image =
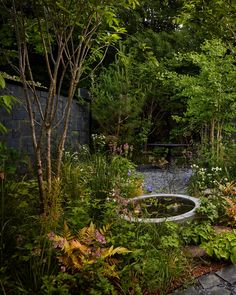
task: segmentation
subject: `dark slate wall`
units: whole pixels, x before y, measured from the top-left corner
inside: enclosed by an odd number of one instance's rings
[[[0,134],[0,142],[5,142],[10,147],[16,148],[21,151],[29,155],[33,155],[33,149],[31,135],[31,131],[28,116],[25,105],[24,92],[21,85],[13,84],[8,83],[3,93],[7,93],[16,97],[18,102],[14,104],[12,112],[10,114],[4,109],[0,107],[0,120],[8,130],[8,133],[4,135]],[[76,100],[73,102],[70,119],[66,144],[66,148],[70,148],[75,150],[78,145],[89,144],[90,132],[90,104],[88,98],[79,104]],[[57,119],[60,119],[63,113],[67,101],[66,97],[60,96],[59,99],[57,115]],[[47,94],[45,90],[38,89],[37,92],[40,98],[41,104],[45,106]],[[58,134],[62,128],[60,124],[53,132],[54,143],[57,143]],[[40,124],[40,117],[35,106],[35,118]],[[83,95],[82,91],[80,95]]]

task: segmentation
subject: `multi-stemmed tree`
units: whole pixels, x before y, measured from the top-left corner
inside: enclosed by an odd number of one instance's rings
[[[51,203],[50,199],[53,194],[53,179],[58,180],[60,177],[62,156],[65,143],[73,98],[83,74],[87,74],[94,70],[103,60],[109,46],[114,44],[125,30],[119,20],[118,14],[120,9],[130,10],[137,4],[136,0],[125,1],[105,0],[92,0],[88,1],[80,0],[33,0],[29,1],[15,0],[7,1],[1,0],[2,6],[7,12],[4,19],[14,31],[17,59],[11,63],[23,85],[26,105],[29,117],[36,162],[41,204],[44,212],[50,211]],[[41,65],[47,78],[48,94],[46,100],[46,105],[43,105],[36,91],[35,67],[33,58],[36,54],[41,56]],[[62,91],[66,93],[67,101],[62,117],[58,120],[56,115],[58,108],[58,99]],[[52,140],[54,131],[60,127],[61,132],[56,145],[56,157],[52,159]],[[35,113],[40,114],[40,121],[36,122]]]

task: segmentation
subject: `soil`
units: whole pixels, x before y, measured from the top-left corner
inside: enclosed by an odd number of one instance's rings
[[[198,277],[211,272],[215,272],[226,266],[230,264],[230,262],[215,261],[211,261],[209,266],[203,263],[198,265],[197,265],[192,269],[191,274],[194,278],[198,278]]]

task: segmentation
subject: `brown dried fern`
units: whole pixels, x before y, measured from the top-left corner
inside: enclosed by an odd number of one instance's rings
[[[229,223],[231,226],[235,226],[236,224],[236,201],[228,197],[224,197],[224,198],[226,201],[228,205],[229,206],[224,206],[224,207],[226,211],[226,213],[229,218]]]

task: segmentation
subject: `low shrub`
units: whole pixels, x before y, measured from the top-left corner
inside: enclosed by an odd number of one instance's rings
[[[207,254],[211,256],[215,257],[218,259],[229,260],[233,263],[236,263],[236,230],[232,230],[232,231],[224,233],[221,234],[216,236],[215,238],[208,242],[201,244],[201,247],[206,250]]]

